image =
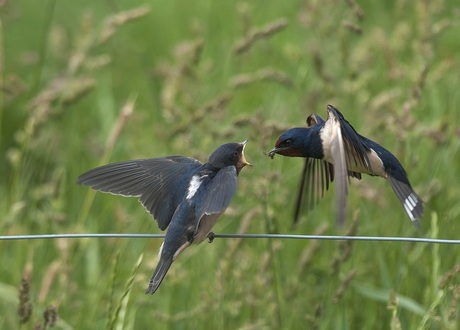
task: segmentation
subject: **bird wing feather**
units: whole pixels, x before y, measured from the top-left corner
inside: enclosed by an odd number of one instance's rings
[[[338,110],[329,104],[327,107],[328,111],[328,116],[330,119],[334,119],[340,124],[340,134],[342,138],[345,152],[345,156],[347,167],[347,169],[358,168],[367,170],[367,172],[372,173],[372,169],[368,154],[370,149],[359,134],[354,129]],[[360,173],[351,172],[358,175]]]
[[[307,213],[313,209],[324,195],[325,191],[329,190],[329,185],[334,179],[334,165],[326,161],[307,157],[305,161],[300,184],[299,185],[296,204],[294,211],[294,223],[297,223],[301,213]],[[348,127],[340,119],[339,113],[335,112],[335,108],[330,111],[333,111],[333,117],[337,119],[340,125],[340,131],[332,134],[340,134],[343,138],[342,126],[348,134],[344,134],[349,137],[341,144],[345,146],[347,140],[353,140]],[[312,114],[306,119],[307,127],[310,127],[319,123],[326,123],[318,114]],[[348,176],[361,179],[361,173],[347,170]],[[354,145],[351,141],[350,145]]]
[[[212,228],[220,215],[225,211],[237,189],[237,172],[235,166],[227,166],[219,171],[206,186],[206,193],[204,193],[202,202],[197,205],[196,213],[198,221],[196,229],[196,242],[198,243],[203,240]]]
[[[341,128],[340,121],[333,120],[333,129],[331,143],[331,154],[333,159],[334,165],[334,177],[336,181],[336,193],[337,215],[337,223],[340,227],[344,224],[346,204],[346,200],[348,189],[348,175],[345,146]]]
[[[235,166],[227,166],[219,171],[209,183],[206,188],[207,190],[203,202],[197,210],[198,215],[220,213],[226,210],[237,188],[237,172]]]
[[[185,192],[193,171],[202,165],[199,161],[191,158],[180,156],[167,156],[169,157],[135,160],[105,165],[89,171],[83,174],[78,178],[77,183],[85,185],[97,190],[123,196],[136,196],[147,211],[156,219],[161,230],[165,230],[169,224],[173,215]]]
[[[299,185],[296,204],[294,212],[294,223],[297,223],[299,218],[300,214],[305,212],[307,213],[313,209],[324,195],[325,191],[329,190],[329,184],[334,180],[334,168],[331,163],[318,159],[307,157],[305,160],[301,178]]]

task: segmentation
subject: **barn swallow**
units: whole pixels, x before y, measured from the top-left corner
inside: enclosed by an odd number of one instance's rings
[[[164,230],[169,226],[159,253],[160,258],[157,266],[150,280],[146,293],[154,294],[160,285],[172,263],[183,250],[193,243],[199,243],[207,238],[212,239],[214,234],[210,231],[219,217],[227,208],[237,188],[237,176],[243,167],[251,164],[245,159],[244,152],[247,140],[241,143],[231,143],[223,144],[212,153],[207,163],[203,164],[195,159],[182,156],[170,156],[158,158],[135,160],[105,165],[86,172],[78,178],[77,183],[89,186],[93,189],[118,195],[137,197],[146,210],[157,220],[160,230]]]
[[[396,157],[390,152],[375,142],[357,133],[351,125],[343,116],[337,108],[327,105],[328,117],[326,121],[316,114],[310,115],[307,119],[307,127],[289,129],[280,136],[275,144],[275,148],[270,151],[268,155],[273,158],[275,154],[291,157],[301,157],[306,158],[297,198],[293,223],[297,223],[301,207],[306,199],[306,210],[311,210],[329,187],[330,182],[336,180],[337,223],[343,225],[345,215],[347,188],[347,178],[352,177],[360,179],[362,173],[387,179],[413,224],[420,228],[419,221],[423,213],[422,201],[413,190],[403,167]]]

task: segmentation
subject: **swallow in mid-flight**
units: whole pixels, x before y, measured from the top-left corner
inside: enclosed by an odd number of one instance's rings
[[[139,197],[139,201],[144,207],[157,221],[160,229],[164,230],[169,227],[159,253],[160,258],[157,266],[150,280],[146,294],[156,292],[172,263],[183,250],[193,243],[199,243],[207,238],[212,239],[213,235],[211,230],[219,217],[227,208],[237,188],[237,176],[243,167],[251,164],[244,158],[244,151],[247,141],[240,143],[231,143],[223,144],[212,153],[207,163],[203,164],[195,159],[182,156],[171,156],[159,158],[143,159],[110,164],[93,169],[83,174],[78,178],[77,183],[89,186],[93,189],[118,195]]]
[[[336,180],[337,221],[339,225],[344,224],[348,177],[360,179],[362,173],[387,179],[413,224],[419,227],[419,221],[423,213],[423,206],[421,200],[412,188],[404,168],[395,156],[377,143],[357,133],[354,129],[338,110],[331,105],[327,105],[328,117],[326,121],[316,114],[310,115],[307,119],[307,128],[292,128],[283,133],[275,143],[275,148],[270,151],[268,155],[273,158],[275,154],[292,157],[301,157],[306,158],[295,209],[294,222],[298,221],[300,209],[305,200],[307,210],[313,208],[329,187],[330,182]]]

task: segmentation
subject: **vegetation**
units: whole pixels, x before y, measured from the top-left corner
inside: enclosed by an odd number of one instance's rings
[[[255,167],[243,169],[239,179],[239,189],[230,207],[215,228],[215,233],[272,233],[389,236],[419,236],[458,239],[460,235],[460,175],[460,108],[460,55],[460,9],[455,1],[238,1],[175,0],[127,1],[55,1],[18,0],[1,2],[0,50],[1,76],[0,151],[4,160],[0,164],[0,226],[2,235],[65,233],[160,233],[155,223],[136,200],[97,193],[74,183],[79,174],[100,164],[130,159],[180,154],[204,160],[221,143],[250,139],[245,154]],[[155,296],[143,295],[155,265],[161,239],[108,239],[0,240],[0,328],[116,329],[297,329],[459,329],[460,246],[412,243],[246,239],[221,239],[191,247],[177,259]],[[305,125],[305,118],[313,112],[325,117],[327,103],[337,106],[358,131],[385,146],[404,163],[414,188],[427,203],[421,233],[414,228],[385,180],[366,176],[360,181],[353,180],[349,192],[346,227],[342,229],[335,227],[334,191],[329,191],[317,208],[293,228],[290,219],[303,160],[264,156],[285,128]]]

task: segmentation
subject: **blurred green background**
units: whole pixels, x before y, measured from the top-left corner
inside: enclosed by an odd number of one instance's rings
[[[179,154],[205,160],[216,147],[225,142],[249,140],[245,156],[255,166],[241,171],[238,191],[230,207],[213,230],[217,233],[273,233],[388,236],[419,236],[460,239],[460,188],[459,171],[460,103],[460,5],[455,1],[338,1],[189,1],[167,0],[137,1],[4,0],[0,2],[1,113],[0,117],[1,235],[64,233],[160,233],[155,222],[134,199],[102,194],[75,184],[78,175],[98,165],[123,160]],[[221,239],[189,248],[175,262],[155,296],[144,295],[161,243],[160,239],[59,239],[45,240],[0,241],[0,329],[47,327],[54,310],[58,313],[57,329],[202,329],[459,329],[460,246],[387,242],[358,242],[283,240]],[[325,117],[328,102],[336,106],[359,132],[391,150],[405,167],[414,188],[427,204],[421,234],[413,227],[386,180],[367,176],[350,184],[346,228],[336,228],[333,189],[295,229],[290,225],[302,160],[277,157],[272,161],[264,155],[286,128],[305,125],[305,118],[313,112]]]

